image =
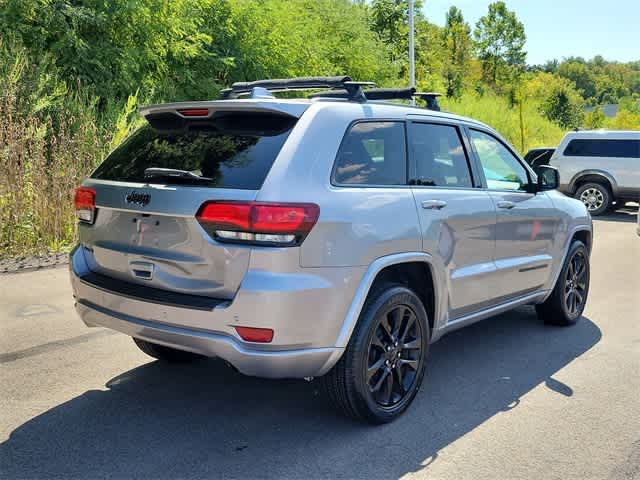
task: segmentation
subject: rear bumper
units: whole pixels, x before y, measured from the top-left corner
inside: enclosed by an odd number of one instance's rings
[[[81,247],[71,253],[70,274],[78,314],[86,325],[104,327],[141,339],[182,350],[224,359],[245,375],[273,378],[299,378],[324,375],[337,361],[345,350],[334,345],[345,315],[336,315],[335,305],[315,309],[310,302],[317,303],[317,298],[337,297],[334,281],[330,278],[306,277],[296,283],[289,280],[291,290],[273,289],[277,277],[273,278],[268,290],[255,291],[248,280],[245,291],[241,288],[233,301],[221,303],[211,309],[189,308],[172,304],[145,301],[94,285],[85,280],[89,273]],[[244,341],[235,333],[234,325],[241,325],[273,328],[275,332],[273,344],[258,344]],[[335,281],[342,281],[339,274]]]
[[[127,316],[98,306],[81,299],[76,302],[76,310],[86,325],[105,327],[138,338],[179,349],[193,352],[207,356],[223,358],[245,375],[272,378],[300,378],[320,375],[328,371],[333,362],[329,364],[330,359],[341,353],[338,348],[308,349],[277,351],[253,350],[242,345],[232,337],[211,332],[202,332]]]

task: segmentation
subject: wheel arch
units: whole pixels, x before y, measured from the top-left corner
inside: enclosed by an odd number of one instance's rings
[[[348,343],[369,293],[385,283],[398,283],[403,284],[413,289],[423,302],[426,310],[433,336],[433,329],[437,322],[439,311],[438,271],[433,264],[433,259],[430,255],[423,252],[409,252],[398,254],[394,254],[378,258],[369,266],[362,279],[345,317],[335,345],[339,348],[345,348]],[[421,273],[428,275],[420,289],[415,287],[419,284]]]
[[[556,268],[550,283],[548,285],[548,293],[537,303],[542,303],[550,296],[559,276],[563,266],[565,264],[570,247],[574,240],[580,240],[585,244],[590,255],[591,252],[593,237],[592,228],[588,225],[577,225],[571,230],[571,234],[567,236],[567,240],[562,251],[562,260]]]
[[[595,183],[604,184],[608,186],[614,196],[618,188],[616,180],[610,173],[600,170],[586,170],[580,172],[573,177],[569,185],[569,191],[573,195],[582,184],[594,182]]]

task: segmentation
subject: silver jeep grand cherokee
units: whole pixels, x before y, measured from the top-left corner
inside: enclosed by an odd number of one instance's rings
[[[587,303],[592,226],[586,206],[553,190],[558,184],[557,170],[542,166],[538,177],[494,130],[474,120],[434,110],[434,96],[425,95],[430,109],[380,101],[415,96],[413,89],[368,89],[344,76],[240,83],[225,91],[226,100],[167,104],[142,108],[146,123],[114,151],[76,191],[75,205],[79,219],[79,243],[71,255],[71,277],[78,314],[88,326],[102,326],[128,334],[145,353],[165,361],[187,361],[203,356],[218,356],[246,375],[269,377],[318,377],[329,398],[346,414],[375,423],[390,422],[409,406],[422,382],[430,344],[450,331],[524,304],[534,304],[542,320],[566,326],[577,321]],[[330,88],[307,99],[277,99],[271,92],[301,88]]]

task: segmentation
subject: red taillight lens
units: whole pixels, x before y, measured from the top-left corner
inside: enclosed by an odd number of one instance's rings
[[[196,217],[205,230],[212,236],[220,241],[265,244],[280,246],[292,246],[299,245],[313,227],[318,219],[320,210],[318,205],[309,203],[277,203],[255,202],[224,202],[212,201],[202,205]]]
[[[87,187],[79,187],[75,189],[74,202],[76,213],[79,220],[88,223],[93,223],[95,211],[95,201],[96,193],[95,189]]]
[[[263,328],[245,327],[235,327],[235,329],[241,338],[246,341],[264,343],[268,343],[272,341],[274,332],[272,329]]]
[[[178,110],[178,111],[182,116],[189,117],[204,117],[208,116],[210,110],[206,109],[181,109],[183,110]]]

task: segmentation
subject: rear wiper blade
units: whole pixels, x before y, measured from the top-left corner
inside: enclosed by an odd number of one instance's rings
[[[144,178],[173,178],[186,179],[194,181],[210,182],[214,179],[207,177],[199,176],[189,171],[184,170],[165,168],[155,167],[151,167],[144,170]]]

